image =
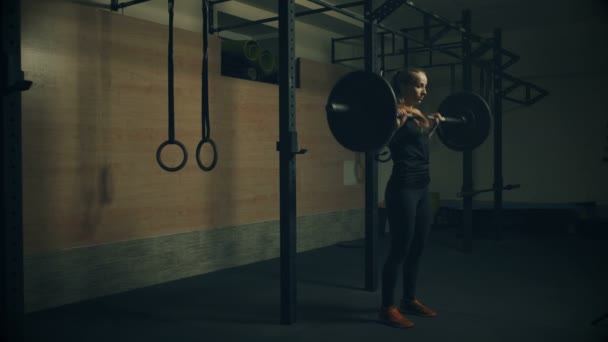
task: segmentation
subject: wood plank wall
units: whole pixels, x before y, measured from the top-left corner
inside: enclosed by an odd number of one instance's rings
[[[278,86],[220,76],[219,41],[214,35],[210,42],[210,81],[211,135],[218,145],[220,162],[212,172],[204,173],[197,166],[194,154],[201,135],[201,69],[202,41],[200,33],[174,29],[176,138],[186,145],[190,156],[187,166],[177,173],[164,172],[156,163],[155,150],[167,137],[167,57],[168,27],[65,1],[27,1],[22,4],[22,60],[26,78],[35,83],[23,96],[24,237],[26,254],[271,220],[279,219],[279,182],[278,153],[275,149],[278,138]],[[356,159],[355,154],[340,147],[331,136],[325,120],[324,103],[331,87],[347,70],[341,67],[303,60],[301,66],[301,88],[297,90],[297,128],[301,147],[310,151],[297,159],[298,216],[364,207],[363,184],[343,186],[343,162]],[[165,154],[168,163],[180,153],[170,147]]]

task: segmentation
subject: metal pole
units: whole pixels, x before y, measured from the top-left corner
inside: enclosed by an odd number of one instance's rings
[[[375,291],[378,287],[378,257],[377,253],[378,239],[377,229],[378,207],[378,164],[376,160],[377,151],[365,153],[365,235],[366,239],[365,250],[365,289],[368,291]],[[376,26],[370,19],[373,12],[373,0],[365,0],[364,9],[365,18],[367,19],[364,25],[364,39],[365,69],[366,71],[375,73],[377,68],[376,63],[376,45],[377,41]]]
[[[473,216],[473,199],[471,195],[463,196],[463,248],[464,252],[468,253],[472,252],[472,242],[473,236],[472,232]],[[472,62],[470,57],[472,45],[470,39],[470,35],[462,34],[463,48],[463,65],[462,86],[464,91],[473,91]],[[463,152],[463,182],[462,193],[471,193],[473,190],[473,154],[472,150],[467,150]],[[462,12],[462,20],[463,26],[468,33],[471,29],[471,13],[469,9]]]
[[[380,70],[383,72],[385,72],[385,47],[384,34],[381,35],[380,44]]]
[[[493,52],[493,59],[494,63],[493,72],[493,104],[494,126],[494,205],[495,215],[498,219],[494,221],[496,228],[496,235],[499,240],[502,234],[502,229],[500,217],[503,207],[503,175],[502,154],[503,150],[502,139],[502,61],[502,29],[495,29],[493,43],[494,43]]]
[[[21,69],[21,36],[20,31],[21,5],[19,0],[4,0],[1,6],[2,22],[1,26],[2,46],[1,67],[2,115],[1,121],[2,134],[0,139],[2,155],[1,183],[2,203],[2,231],[0,245],[2,297],[2,326],[0,330],[0,341],[23,341],[24,302],[23,225],[22,178],[21,107],[21,91],[26,90],[30,87],[23,79],[23,73]]]
[[[430,40],[430,19],[427,15],[423,15],[423,23],[424,29],[423,33],[424,37],[424,41],[430,44],[433,44]],[[428,64],[430,65],[434,64],[432,62],[432,46],[428,48]]]
[[[433,24],[426,26],[427,25],[420,26],[416,26],[404,28],[404,30],[411,31],[415,31],[424,30],[428,27],[429,28],[441,28],[446,27],[446,25],[445,23],[441,23],[439,24]]]
[[[365,59],[365,56],[358,56],[360,57],[355,57],[336,59],[335,58],[334,63],[344,62],[348,61],[363,60]],[[376,56],[381,58],[391,56],[391,57],[395,56],[399,56],[403,54],[402,52],[396,52],[392,53],[385,53],[383,54],[381,53]]]
[[[410,48],[407,52],[414,53],[419,53],[433,51],[437,49],[437,48],[450,49],[461,49],[461,43],[448,43],[444,44],[436,44],[431,47],[418,47]]]
[[[362,38],[365,36],[363,35],[354,35],[350,36],[346,36],[338,38],[332,38],[332,40],[337,42],[338,41],[350,40],[355,39]]]
[[[450,66],[450,85],[451,93],[454,93],[456,90],[456,64],[454,63],[452,63],[448,66]]]
[[[279,17],[279,140],[277,147],[280,153],[280,250],[281,284],[281,324],[291,324],[296,322],[296,172],[296,162],[294,153],[297,149],[297,133],[295,127],[295,7],[294,0],[278,0]]]
[[[409,66],[409,39],[405,36],[403,36],[403,66],[404,68],[408,68]]]

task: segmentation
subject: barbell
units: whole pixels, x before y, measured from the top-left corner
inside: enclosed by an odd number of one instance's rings
[[[358,152],[376,151],[389,143],[397,128],[397,103],[394,91],[388,82],[378,74],[362,71],[356,71],[343,76],[334,86],[330,92],[326,106],[327,119],[330,130],[337,141],[347,149]],[[438,110],[445,119],[437,128],[437,132],[440,139],[448,148],[459,151],[472,150],[482,144],[488,137],[491,125],[491,119],[489,106],[480,95],[469,92],[459,92],[450,95],[441,102]]]

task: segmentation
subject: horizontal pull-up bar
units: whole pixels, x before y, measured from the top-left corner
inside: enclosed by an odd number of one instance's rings
[[[117,11],[120,9],[124,8],[141,3],[147,2],[151,0],[134,0],[123,3],[119,3],[118,0],[112,0],[111,3],[110,7],[112,11]]]
[[[426,52],[431,51],[437,47],[441,46],[439,47],[446,49],[450,49],[461,48],[461,43],[445,43],[447,44],[435,45],[432,47],[434,48],[422,47],[411,48],[406,51],[409,53],[415,53]],[[400,50],[397,52],[387,53],[381,54],[383,53],[377,54],[377,57],[389,57],[400,56],[404,55],[404,50]],[[360,60],[364,59],[364,56],[359,56],[357,57],[352,57],[339,59],[335,59],[331,62],[338,63],[350,61]],[[453,62],[448,64],[454,64]]]
[[[331,38],[333,42],[340,41],[363,38],[365,36],[361,34],[359,35],[346,36],[337,38]],[[380,35],[385,36],[383,35],[391,34],[393,37],[395,33],[391,32],[386,32],[382,31],[384,32],[377,32],[377,35]]]
[[[438,47],[447,49],[451,49],[462,48],[462,43],[458,42],[457,43],[453,43],[435,44],[430,47],[413,47],[408,49],[407,51],[411,53],[416,53],[432,51]]]
[[[359,57],[352,57],[340,59],[336,59],[332,62],[334,63],[338,63],[350,61],[362,60],[366,57],[362,56],[357,56]],[[404,54],[402,50],[398,52],[389,53],[381,54],[377,54],[376,57],[380,57],[380,58],[384,57],[388,57],[401,56]]]
[[[364,23],[368,23],[369,21],[363,17],[359,15],[349,12],[343,9],[338,5],[334,5],[321,0],[308,0],[308,1],[324,7],[327,9],[332,10],[344,15],[361,22]]]
[[[428,28],[429,29],[443,27],[445,27],[445,24],[432,24],[434,25],[420,26],[411,27],[403,28],[402,30],[407,32],[414,31],[423,30]],[[459,24],[459,22],[455,22],[455,24]]]
[[[441,67],[450,67],[463,64],[461,63],[463,62],[455,62],[451,63],[444,63],[432,64],[417,66],[417,68],[425,69]],[[403,68],[394,68],[392,69],[388,69],[384,72],[391,72],[399,70],[403,70]]]

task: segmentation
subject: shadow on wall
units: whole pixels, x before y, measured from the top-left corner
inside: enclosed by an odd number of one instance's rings
[[[112,122],[111,95],[112,62],[110,37],[111,27],[111,16],[103,14],[95,17],[100,21],[95,24],[97,29],[91,33],[88,13],[79,16],[79,31],[82,35],[77,38],[78,50],[78,57],[77,64],[81,66],[92,64],[97,67],[93,75],[78,71],[77,87],[78,143],[78,159],[77,176],[78,180],[74,189],[76,193],[74,198],[78,199],[83,207],[76,211],[81,214],[80,223],[76,233],[81,237],[77,240],[88,240],[95,235],[100,224],[106,207],[111,204],[113,192],[112,171],[110,143]],[[91,54],[90,50],[98,50],[97,54]],[[81,6],[80,11],[89,11]]]
[[[114,94],[117,90],[113,89],[113,52],[112,43],[116,33],[112,21],[112,14],[108,12],[101,12],[94,16],[90,16],[90,9],[83,7],[79,8],[78,65],[94,72],[90,74],[77,70],[78,77],[76,86],[78,99],[77,109],[78,145],[78,164],[73,198],[81,203],[81,208],[76,205],[72,208],[72,215],[79,217],[79,224],[73,228],[73,241],[96,241],[98,237],[106,235],[101,229],[111,230],[113,226],[110,210],[116,194],[116,179],[113,175],[116,169],[112,155],[118,151],[113,146],[121,146],[112,141],[113,131],[113,115],[121,113],[119,108],[115,113],[113,105]],[[79,295],[87,298],[114,291],[118,284],[136,284],[135,276],[136,272],[132,272],[132,263],[130,259],[119,259],[129,254],[126,250],[118,256],[108,253],[106,245],[83,248],[80,253],[75,253],[73,269],[60,266],[56,271],[60,273],[74,272],[81,273],[79,281],[71,281],[60,278],[56,279],[65,287],[72,287],[71,296]],[[121,215],[120,226],[125,227],[133,227],[130,215]],[[96,19],[91,31],[91,17]]]

